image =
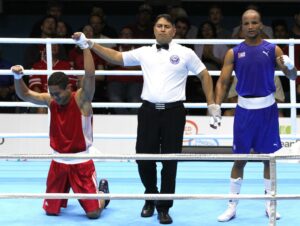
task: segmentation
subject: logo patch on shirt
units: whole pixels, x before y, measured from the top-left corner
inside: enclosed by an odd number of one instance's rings
[[[175,55],[172,55],[170,58],[170,62],[173,64],[177,64],[181,61],[180,60],[179,56]]]
[[[246,53],[244,52],[238,52],[238,58],[242,58],[246,56]]]
[[[267,56],[269,56],[268,53],[270,51],[263,51],[261,52]]]

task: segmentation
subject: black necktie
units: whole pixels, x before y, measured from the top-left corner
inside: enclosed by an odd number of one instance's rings
[[[168,50],[169,48],[169,44],[156,44],[156,47],[158,50],[163,49]]]

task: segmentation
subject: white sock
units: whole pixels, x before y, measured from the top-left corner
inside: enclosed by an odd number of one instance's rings
[[[265,194],[269,194],[267,195],[271,194],[271,180],[269,179],[264,178],[265,193]],[[267,200],[266,203],[268,207],[270,204],[270,200]]]
[[[266,194],[270,194],[271,192],[271,180],[269,179],[264,179],[265,193]]]
[[[243,179],[240,177],[236,178],[231,178],[230,181],[230,194],[240,194],[241,187]],[[235,206],[238,202],[238,199],[233,199],[228,201],[230,202],[228,203],[235,204]]]

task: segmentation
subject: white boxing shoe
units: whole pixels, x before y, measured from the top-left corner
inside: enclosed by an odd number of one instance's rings
[[[266,207],[265,212],[267,217],[269,218],[271,214],[270,205],[269,203],[266,203]],[[278,220],[282,217],[281,216],[277,211],[276,213],[276,220]]]
[[[236,208],[237,204],[232,202],[231,201],[228,205],[228,208],[219,216],[218,216],[217,220],[220,222],[226,222],[231,220],[235,218],[236,214]]]

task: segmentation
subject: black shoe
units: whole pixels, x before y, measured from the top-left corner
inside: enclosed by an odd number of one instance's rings
[[[153,216],[155,208],[155,205],[152,203],[146,202],[142,209],[141,213],[141,217],[149,217]]]
[[[168,213],[169,212],[164,211],[160,211],[159,213],[158,211],[158,219],[161,225],[162,224],[171,224],[173,221],[171,217]]]
[[[99,186],[98,190],[104,193],[109,193],[109,189],[108,182],[106,179],[101,179],[99,183]],[[110,201],[111,200],[105,200],[105,204],[104,208],[106,208]]]

